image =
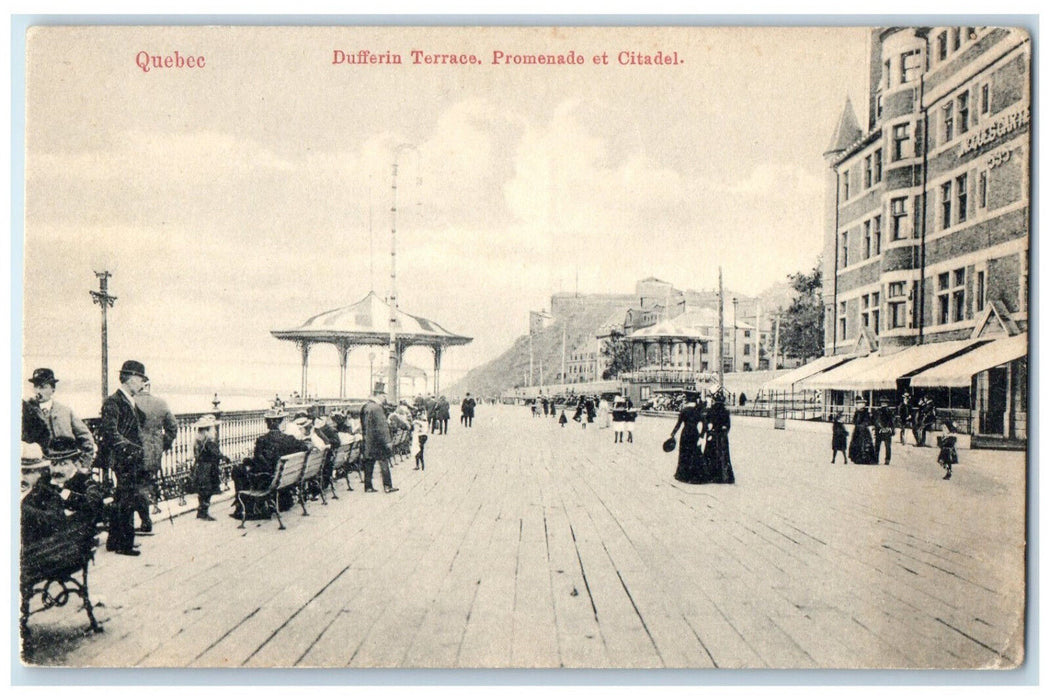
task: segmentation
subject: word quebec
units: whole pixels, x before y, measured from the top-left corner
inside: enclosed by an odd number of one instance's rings
[[[405,61],[402,54],[390,51],[376,52],[366,49],[346,51],[333,49],[331,65],[399,65],[407,63],[411,65],[481,65],[486,62],[477,54],[435,53],[417,49],[409,51],[409,60]],[[588,57],[573,50],[564,53],[550,54],[531,54],[509,53],[499,50],[493,50],[488,65],[585,65],[588,61]],[[685,62],[676,51],[667,52],[659,51],[650,54],[624,50],[614,54],[615,63],[621,65],[679,65]],[[591,55],[589,61],[595,65],[610,65],[610,55],[607,51]]]

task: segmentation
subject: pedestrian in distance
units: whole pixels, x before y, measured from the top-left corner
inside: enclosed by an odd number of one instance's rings
[[[461,406],[461,417],[464,423],[465,427],[471,428],[475,416],[476,404],[476,400],[471,396],[470,392],[467,392]]]
[[[912,426],[912,412],[911,399],[909,393],[905,392],[902,396],[899,404],[897,408],[897,426],[900,431],[899,437],[901,446],[905,444],[905,437],[906,433]]]
[[[221,480],[220,463],[230,463],[229,458],[222,454],[216,438],[217,428],[221,423],[211,414],[202,417],[193,425],[197,433],[194,443],[194,464],[191,474],[192,483],[198,499],[197,519],[208,521],[216,520],[209,513],[211,497],[221,492]]]
[[[847,451],[849,434],[842,422],[842,413],[839,412],[834,415],[832,425],[832,444],[833,456],[831,462],[835,463],[838,451],[843,454],[844,464],[849,464],[848,460]]]
[[[561,427],[564,428],[568,421],[564,408],[561,411],[558,421]]]
[[[425,470],[425,465],[424,450],[428,437],[425,433],[418,435],[418,450],[415,457],[415,470]]]
[[[879,456],[883,446],[885,447],[884,465],[890,465],[892,441],[894,433],[894,424],[895,416],[887,398],[882,398],[879,408],[875,410],[874,418],[875,444],[875,464],[879,462]]]
[[[951,430],[946,423],[943,427],[943,435],[937,437],[937,443],[939,447],[938,462],[945,471],[944,480],[950,480],[952,476],[952,466],[958,463],[958,456],[956,448],[957,440],[956,436],[950,434]]]
[[[713,404],[706,414],[706,432],[708,437],[704,454],[710,479],[712,483],[732,484],[736,482],[730,455],[728,436],[731,425],[730,415],[726,406],[727,395],[723,388],[719,388],[712,396]]]
[[[849,460],[855,464],[871,465],[877,463],[873,440],[871,431],[872,419],[865,401],[862,399],[857,402],[857,407],[854,414],[853,421],[854,428],[849,445]]]

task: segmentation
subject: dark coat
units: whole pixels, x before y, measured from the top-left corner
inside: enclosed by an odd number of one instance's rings
[[[389,459],[392,455],[392,444],[387,417],[381,405],[371,399],[364,404],[361,410],[361,423],[364,442],[362,456],[367,459]]]
[[[278,460],[283,456],[300,452],[308,451],[309,445],[283,432],[278,427],[259,437],[256,441],[252,461],[252,474],[268,474],[272,475],[275,471]]]
[[[476,403],[474,399],[470,397],[464,399],[461,405],[461,411],[463,415],[470,418],[474,418]],[[546,412],[546,402],[544,399],[543,404]]]
[[[832,450],[846,452],[848,445],[848,432],[840,420],[835,420],[832,425]]]
[[[102,464],[113,471],[120,478],[126,480],[136,480],[141,476],[145,469],[141,432],[141,427],[145,417],[141,410],[132,404],[122,391],[118,390],[104,400],[101,411],[100,438],[101,443],[100,458]]]
[[[888,435],[892,436],[894,432],[894,410],[888,406],[881,406],[874,411],[874,424],[877,435]]]
[[[191,474],[191,478],[194,491],[201,496],[217,495],[221,490],[221,483],[220,462],[229,460],[221,452],[217,441],[213,439],[207,439],[196,446],[195,462]]]

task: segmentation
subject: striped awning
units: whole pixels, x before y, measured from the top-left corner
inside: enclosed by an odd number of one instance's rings
[[[911,385],[917,387],[970,387],[973,376],[989,369],[1028,356],[1028,336],[1026,332],[1019,335],[997,339],[960,356],[918,373],[911,377]]]
[[[968,339],[964,340],[925,344],[906,348],[890,355],[873,354],[803,381],[801,385],[807,388],[860,391],[896,389],[898,380],[967,352],[988,341]]]
[[[810,377],[842,365],[854,359],[851,355],[833,355],[818,358],[811,362],[787,372],[765,383],[761,388],[767,391],[790,390],[794,384]]]

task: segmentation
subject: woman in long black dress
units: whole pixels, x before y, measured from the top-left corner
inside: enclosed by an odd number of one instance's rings
[[[687,393],[686,400],[679,413],[678,420],[671,432],[671,438],[675,437],[681,427],[682,431],[679,443],[678,463],[674,479],[686,483],[704,483],[705,477],[703,466],[702,453],[698,445],[701,432],[699,425],[703,420],[702,408],[698,405],[697,394]]]
[[[724,390],[720,388],[713,396],[714,403],[708,411],[706,416],[707,442],[705,453],[711,483],[734,484],[735,480],[730,454],[728,436],[730,428],[730,415],[725,405],[726,397]]]
[[[849,460],[855,464],[864,464],[868,465],[877,463],[871,429],[872,425],[872,418],[865,403],[862,399],[858,403],[853,420],[854,427],[849,446]]]

